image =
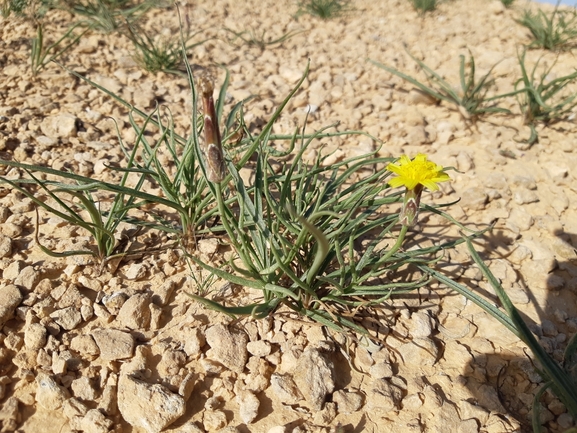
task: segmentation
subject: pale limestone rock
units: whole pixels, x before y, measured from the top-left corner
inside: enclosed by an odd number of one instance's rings
[[[219,410],[208,411],[208,410],[203,413],[203,422],[204,428],[208,431],[215,431],[219,430],[223,428],[227,425],[227,421],[226,414]]]
[[[98,347],[91,335],[78,335],[71,339],[70,345],[70,349],[75,351],[84,356],[89,355],[98,355],[100,352]]]
[[[28,291],[32,291],[40,279],[40,273],[31,266],[26,266],[20,271],[18,275],[14,281],[14,285],[22,287]]]
[[[520,205],[538,202],[540,200],[538,194],[533,191],[526,188],[518,188],[513,195],[513,199],[516,203]]]
[[[276,396],[282,403],[289,404],[295,404],[304,398],[298,387],[291,376],[287,375],[281,375],[276,373],[271,375],[271,388],[273,392]]]
[[[121,291],[117,291],[113,293],[102,298],[102,303],[106,308],[112,315],[117,315],[125,302],[129,299],[127,294]]]
[[[147,294],[135,294],[129,298],[124,302],[117,315],[116,320],[124,327],[135,330],[147,330],[150,324],[151,314],[149,307],[150,301],[150,296]]]
[[[251,424],[255,420],[258,415],[258,411],[260,406],[260,402],[258,398],[251,392],[247,390],[243,390],[238,393],[236,397],[236,400],[239,406],[239,411],[241,419],[247,424]]]
[[[259,357],[265,357],[270,355],[272,349],[271,345],[268,341],[260,340],[252,341],[247,344],[247,350],[251,355]]]
[[[147,267],[142,263],[133,263],[126,272],[125,275],[127,279],[132,280],[137,280],[141,279],[145,277],[147,273]]]
[[[41,348],[46,344],[47,338],[47,330],[42,324],[38,323],[30,323],[25,329],[24,338],[24,342],[25,346],[29,349],[37,350]]]
[[[133,336],[130,334],[119,330],[111,329],[98,329],[92,332],[92,335],[100,351],[100,357],[105,360],[110,360],[112,361],[122,359],[130,358],[133,354],[135,342]]]
[[[205,334],[206,340],[211,347],[206,353],[207,357],[222,364],[227,368],[235,372],[240,373],[244,370],[248,356],[246,347],[248,342],[248,336],[242,331],[235,329],[229,329],[223,325],[218,324],[208,328]]]
[[[388,412],[397,408],[402,399],[402,391],[398,388],[385,380],[373,380],[366,391],[366,408],[370,411],[379,411]]]
[[[390,363],[384,362],[378,362],[370,367],[369,372],[370,376],[375,379],[379,379],[390,378],[393,376],[393,370]]]
[[[166,388],[159,384],[152,385],[139,380],[125,374],[121,374],[118,383],[118,407],[125,421],[135,427],[139,427],[143,428],[150,433],[157,433],[161,431],[184,414],[185,410],[185,401],[180,395],[172,393]]]
[[[488,196],[484,189],[479,187],[471,187],[461,193],[461,199],[462,197],[461,205],[465,208],[475,211],[483,210],[488,200]]]
[[[76,125],[78,119],[73,115],[66,113],[61,113],[54,116],[46,117],[39,126],[44,135],[51,138],[66,138],[75,137],[77,133],[77,129]]]
[[[333,393],[333,401],[337,404],[337,408],[339,413],[348,414],[358,411],[362,407],[363,401],[363,397],[360,393],[352,391],[338,390]]]
[[[413,338],[427,338],[432,334],[433,330],[433,325],[431,316],[425,311],[420,311],[412,314],[408,326],[410,334]]]
[[[315,413],[313,417],[313,423],[317,425],[328,425],[332,423],[337,414],[337,407],[336,403],[332,402],[326,402],[322,410]]]
[[[183,342],[183,349],[187,356],[197,359],[201,353],[201,349],[205,344],[205,338],[202,332],[198,328],[194,327],[187,326],[179,331],[178,335],[179,341]]]
[[[332,362],[325,358],[319,350],[315,348],[307,348],[298,359],[296,368],[293,374],[294,381],[303,395],[305,399],[311,406],[314,410],[320,410],[322,407],[327,395],[333,392],[335,386],[334,381],[334,366]]]
[[[50,317],[59,325],[66,330],[71,330],[76,328],[82,321],[82,316],[78,308],[72,307],[68,307],[63,309],[57,310],[50,314]]]
[[[87,401],[94,401],[97,397],[97,393],[93,383],[87,376],[82,376],[72,381],[71,385],[71,389],[75,397],[82,400]]]
[[[67,390],[56,383],[53,378],[44,373],[39,373],[36,379],[37,385],[36,396],[36,400],[41,407],[48,410],[55,410],[60,408],[66,399],[70,397],[70,396]]]
[[[405,364],[418,365],[433,365],[438,357],[438,348],[432,340],[428,338],[416,338],[409,342],[402,344],[398,349],[403,359]]]
[[[9,237],[2,234],[0,234],[0,258],[4,258],[10,256],[12,252],[12,239]]]
[[[473,159],[470,154],[464,151],[460,151],[456,158],[457,163],[457,167],[459,171],[466,173],[475,168],[475,165]]]
[[[8,432],[15,431],[19,425],[21,421],[21,417],[19,409],[19,400],[15,397],[10,397],[3,403],[0,409],[0,422],[2,427],[2,431]]]
[[[14,316],[14,312],[16,308],[22,301],[23,297],[20,291],[17,286],[13,285],[8,285],[6,286],[0,287],[0,327]]]

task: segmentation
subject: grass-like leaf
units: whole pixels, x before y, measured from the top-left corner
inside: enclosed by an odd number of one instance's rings
[[[522,17],[516,21],[529,29],[533,37],[530,47],[544,48],[550,50],[559,50],[572,48],[577,38],[577,9],[563,10],[559,10],[560,1],[558,1],[556,6],[552,13],[548,14],[539,9],[535,14],[528,9],[523,12]]]
[[[407,81],[432,98],[438,101],[444,101],[455,105],[461,108],[460,112],[468,119],[475,120],[481,115],[489,113],[508,113],[509,110],[497,106],[491,103],[507,95],[499,95],[488,97],[488,92],[493,82],[490,77],[493,67],[477,81],[475,77],[475,62],[472,53],[467,63],[461,54],[459,67],[460,91],[424,63],[409,53],[412,59],[416,62],[426,78],[427,84],[393,68],[372,60],[371,63]]]

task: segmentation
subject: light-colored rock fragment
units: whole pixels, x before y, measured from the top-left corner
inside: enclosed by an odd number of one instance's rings
[[[397,408],[402,399],[402,391],[385,380],[373,380],[373,381],[366,393],[366,404],[367,410],[388,412]]]
[[[1,405],[0,410],[0,426],[2,427],[2,431],[9,432],[17,430],[18,427],[21,422],[21,415],[19,409],[19,400],[15,397],[10,397]]]
[[[247,349],[250,354],[254,356],[263,357],[270,355],[272,349],[271,345],[268,341],[260,340],[252,341],[247,344]]]
[[[119,311],[116,319],[122,327],[126,327],[130,329],[147,330],[150,324],[151,314],[149,307],[150,302],[150,298],[148,294],[136,294],[127,299],[123,304]]]
[[[474,211],[483,210],[488,200],[487,194],[483,188],[476,187],[472,187],[462,192],[461,197],[462,197],[461,206]]]
[[[409,329],[410,335],[414,338],[427,338],[432,334],[433,330],[433,325],[431,317],[426,311],[418,311],[420,312],[413,313],[409,322]]]
[[[18,275],[14,281],[14,285],[24,288],[27,291],[32,291],[40,279],[40,273],[31,266],[26,266],[20,271]]]
[[[133,354],[135,342],[133,336],[129,333],[113,329],[98,329],[93,331],[92,335],[99,349],[101,358],[107,360],[116,360],[130,358]]]
[[[423,339],[419,338],[401,345],[398,349],[405,363],[413,365],[433,365],[438,357],[438,348],[432,340],[428,338]]]
[[[244,423],[251,424],[255,420],[258,415],[260,404],[259,399],[251,392],[247,390],[239,392],[236,397],[236,400],[239,405],[239,410],[240,416]]]
[[[338,390],[333,393],[333,400],[337,405],[337,409],[339,413],[348,414],[358,411],[362,407],[363,401],[363,397],[360,393],[356,392],[351,392],[344,390]]]
[[[139,427],[143,428],[150,433],[157,433],[161,431],[184,414],[185,410],[185,401],[180,395],[172,393],[166,388],[159,384],[149,384],[134,378],[128,375],[121,374],[118,383],[118,407],[125,421],[135,427]]]
[[[215,431],[219,430],[223,428],[227,425],[227,421],[226,414],[219,410],[208,411],[208,410],[203,413],[203,424],[206,431]]]
[[[234,372],[241,373],[244,369],[248,356],[246,347],[248,342],[248,336],[243,331],[235,329],[231,329],[219,324],[208,328],[205,334],[207,343],[212,347],[206,353],[207,357],[220,363]]]
[[[97,398],[97,393],[91,380],[87,376],[82,376],[72,381],[71,385],[71,389],[75,397],[82,400],[89,401],[93,401]]]
[[[36,400],[39,405],[45,409],[50,410],[55,410],[60,408],[66,399],[70,397],[68,391],[64,388],[57,384],[55,380],[51,377],[44,373],[39,373],[36,379],[37,384],[36,395]]]
[[[37,350],[41,348],[46,344],[47,338],[47,330],[42,324],[38,323],[31,323],[25,328],[24,338],[24,342],[25,346],[29,349]]]
[[[22,301],[23,297],[19,289],[14,285],[9,285],[0,287],[0,327],[14,316],[14,312],[16,308]]]
[[[44,135],[54,138],[68,138],[76,136],[77,130],[76,126],[77,118],[70,114],[63,113],[56,115],[47,117],[40,123],[40,128]]]
[[[307,348],[302,354],[298,360],[296,369],[293,375],[294,381],[303,395],[306,401],[316,410],[320,410],[328,394],[332,393],[334,389],[334,366],[331,361],[325,358],[319,350],[315,348]]]
[[[290,375],[281,375],[276,373],[271,375],[271,388],[273,392],[276,396],[282,403],[289,404],[295,404],[304,398],[296,384],[293,379]]]
[[[11,238],[2,234],[0,234],[0,258],[4,258],[10,256],[12,252],[12,242]]]
[[[68,307],[66,308],[54,311],[50,316],[56,323],[66,330],[72,330],[76,328],[82,321],[82,316],[78,308],[72,307]]]

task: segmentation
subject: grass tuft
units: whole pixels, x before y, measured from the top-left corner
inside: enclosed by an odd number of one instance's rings
[[[437,6],[437,0],[410,0],[415,10],[416,10],[420,13],[423,13],[435,10]]]
[[[416,62],[426,78],[427,84],[393,68],[371,60],[373,64],[407,81],[412,84],[435,100],[447,102],[458,106],[462,115],[468,120],[474,121],[481,115],[489,113],[508,113],[509,110],[494,105],[494,101],[500,99],[506,95],[487,96],[493,81],[490,76],[493,67],[477,81],[474,57],[471,53],[468,62],[465,61],[465,56],[461,55],[459,67],[460,91],[424,63],[409,53],[412,59]]]
[[[521,17],[517,22],[529,29],[534,39],[529,46],[543,48],[553,51],[556,50],[570,49],[574,47],[577,36],[577,9],[563,10],[559,9],[560,2],[558,2],[553,12],[548,14],[539,9],[536,14],[527,8]]]
[[[351,9],[348,0],[303,0],[298,3],[298,10],[296,15],[299,16],[305,13],[318,17],[325,20],[341,16],[350,11]]]

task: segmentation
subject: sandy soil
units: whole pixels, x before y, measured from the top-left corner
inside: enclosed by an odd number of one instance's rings
[[[214,432],[528,432],[532,398],[542,383],[523,344],[479,308],[434,284],[420,290],[420,295],[392,300],[380,314],[381,345],[367,344],[286,315],[236,321],[201,307],[183,293],[196,290],[188,268],[173,250],[125,261],[100,273],[98,266],[83,258],[56,259],[43,254],[34,241],[35,217],[33,204],[19,193],[0,186],[0,297],[7,305],[0,305],[0,430],[26,432]],[[459,55],[474,54],[479,75],[494,66],[495,93],[511,91],[520,74],[516,53],[530,41],[529,32],[515,21],[525,3],[506,10],[499,1],[459,0],[443,2],[435,12],[420,17],[405,0],[353,1],[354,9],[345,16],[325,21],[304,14],[295,20],[296,4],[287,1],[237,2],[217,0],[212,2],[191,2],[186,6],[192,27],[202,31],[197,40],[212,38],[190,51],[191,63],[200,66],[224,65],[231,73],[227,107],[251,95],[260,95],[246,104],[247,123],[257,132],[311,62],[309,76],[274,129],[289,133],[305,121],[307,105],[316,107],[307,127],[311,131],[338,121],[338,130],[362,130],[383,141],[382,157],[425,152],[438,164],[457,167],[451,183],[422,199],[441,204],[462,199],[447,211],[460,222],[479,229],[494,222],[495,228],[477,246],[548,352],[560,361],[566,342],[577,330],[577,206],[575,113],[551,126],[538,126],[539,142],[529,148],[524,142],[530,135],[513,97],[502,102],[514,114],[484,116],[474,124],[449,104],[433,104],[409,84],[368,62],[368,58],[416,76],[419,72],[404,47],[457,86]],[[51,63],[36,78],[30,73],[29,48],[36,29],[29,20],[11,18],[0,21],[0,157],[101,177],[108,175],[104,164],[123,160],[111,115],[118,123],[124,141],[135,140],[126,111],[109,98]],[[187,79],[168,74],[148,75],[133,62],[131,44],[123,35],[90,33],[61,62],[115,92],[145,111],[159,102],[171,108],[178,132],[187,132],[191,106]],[[44,244],[60,251],[91,243],[85,232],[44,214],[39,228]],[[453,277],[487,295],[492,292],[463,248],[449,253],[443,266]],[[570,51],[556,54],[537,49],[527,51],[527,65],[557,63],[549,75],[558,77],[575,71],[577,60]],[[325,149],[337,160],[375,149],[378,142],[359,136],[324,140]],[[549,391],[542,397],[544,431],[561,432],[576,423]],[[265,31],[265,39],[302,29],[286,42],[261,49],[227,41],[232,34],[223,29]],[[157,10],[147,16],[145,28],[176,35],[179,27],[174,8]],[[63,34],[72,17],[64,12],[50,12],[45,20],[49,40]],[[453,234],[442,219],[423,214],[418,229],[440,237]],[[206,241],[204,253],[208,257],[219,247]],[[3,176],[21,176],[19,172],[0,167]],[[216,291],[227,291],[223,281],[214,280]]]

